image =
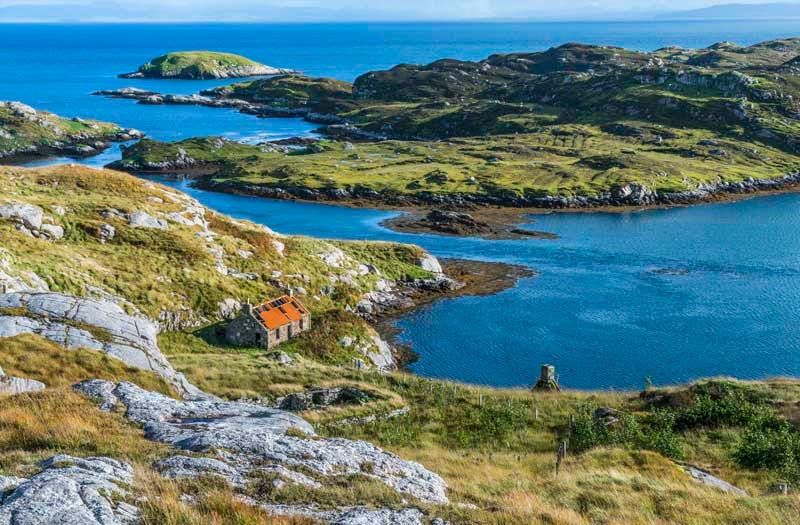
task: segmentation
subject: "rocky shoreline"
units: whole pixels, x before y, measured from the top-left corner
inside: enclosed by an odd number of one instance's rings
[[[512,287],[521,279],[536,276],[535,272],[527,267],[504,263],[444,258],[438,261],[441,265],[441,277],[428,280],[417,280],[399,284],[399,293],[389,293],[373,292],[368,299],[370,304],[366,312],[360,312],[375,325],[382,339],[386,341],[393,347],[398,369],[404,369],[419,358],[410,345],[399,341],[400,330],[396,325],[396,321],[415,310],[425,307],[440,300],[471,296],[481,296],[494,295]]]
[[[499,206],[511,208],[533,208],[554,210],[563,209],[580,209],[677,206],[725,200],[734,196],[790,190],[800,185],[800,170],[776,178],[762,179],[751,178],[737,182],[723,182],[699,185],[697,189],[678,192],[660,192],[635,183],[618,186],[595,196],[525,196],[506,194],[430,193],[404,194],[360,188],[313,188],[284,186],[280,187],[217,181],[204,177],[196,181],[196,186],[205,190],[250,195],[280,199],[298,199],[312,201],[352,202],[357,201],[385,204],[391,206],[446,206],[454,208],[468,208],[472,206]],[[160,173],[171,173],[169,167]],[[142,166],[146,172],[149,166]]]
[[[92,95],[111,98],[135,100],[140,104],[149,105],[193,105],[217,108],[225,108],[238,110],[242,113],[251,115],[261,118],[301,118],[309,122],[322,125],[331,125],[344,124],[344,120],[335,115],[329,114],[316,113],[305,107],[294,108],[255,103],[239,99],[216,97],[212,96],[214,90],[203,90],[199,94],[185,95],[165,94],[133,87],[127,87],[119,89],[94,91]]]

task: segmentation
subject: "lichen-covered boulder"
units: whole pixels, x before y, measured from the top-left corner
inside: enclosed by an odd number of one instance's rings
[[[137,508],[120,501],[127,493],[126,487],[133,484],[133,468],[126,464],[109,458],[92,458],[82,459],[64,455],[59,455],[42,462],[43,471],[27,480],[15,479],[9,488],[14,488],[13,492],[0,501],[0,525],[134,525],[137,521]]]
[[[183,375],[175,371],[167,359],[160,351],[157,344],[157,329],[154,323],[145,318],[129,315],[119,305],[106,300],[83,298],[55,293],[8,293],[0,295],[0,307],[23,311],[24,315],[0,316],[0,337],[12,337],[23,334],[37,334],[68,348],[86,348],[102,351],[136,368],[153,371],[171,383],[181,395],[188,397],[204,396],[202,392],[187,381]],[[88,329],[76,327],[76,323]]]
[[[142,424],[147,438],[152,440],[170,444],[177,448],[194,452],[208,452],[225,449],[232,455],[231,463],[244,476],[269,464],[277,464],[294,471],[312,472],[319,476],[339,476],[347,474],[363,474],[383,482],[398,492],[410,495],[427,502],[447,503],[446,485],[440,477],[417,463],[404,460],[367,442],[336,438],[328,439],[314,438],[313,428],[300,417],[286,412],[248,403],[215,401],[179,401],[153,392],[149,392],[129,383],[115,383],[92,379],[75,385],[75,389],[97,399],[106,411],[116,407],[124,409],[129,420]],[[287,431],[293,428],[307,434],[307,439]]]

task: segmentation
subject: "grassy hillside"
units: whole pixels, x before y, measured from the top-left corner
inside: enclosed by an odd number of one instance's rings
[[[307,334],[308,344],[294,348],[297,352],[314,351],[317,331],[329,340],[348,335],[367,340],[375,332],[356,315],[344,311],[347,306],[354,307],[363,294],[375,289],[379,280],[425,277],[431,275],[416,265],[423,252],[418,247],[385,243],[369,243],[367,252],[361,242],[331,242],[303,237],[278,235],[261,226],[239,221],[204,209],[187,196],[120,172],[101,171],[75,166],[61,166],[44,169],[0,168],[0,204],[19,202],[41,207],[51,223],[64,228],[63,238],[54,241],[28,236],[17,229],[13,220],[0,220],[0,268],[8,275],[32,282],[29,272],[46,282],[50,290],[80,296],[88,295],[117,297],[128,310],[137,310],[168,327],[204,327],[220,320],[227,300],[259,302],[291,290],[313,312],[315,330]],[[162,222],[163,228],[134,227],[128,218],[135,212],[142,212]],[[353,349],[327,354],[329,360],[348,361]],[[323,256],[341,251],[341,261],[331,266]],[[365,271],[365,264],[375,265],[379,273]],[[112,239],[105,236],[109,225],[115,232]]]
[[[800,384],[786,380],[751,383],[722,380],[643,393],[595,392],[532,393],[524,390],[497,390],[428,380],[401,374],[381,375],[328,366],[301,358],[289,368],[250,351],[216,348],[190,335],[167,335],[159,342],[174,364],[205,389],[232,398],[254,391],[268,400],[312,384],[323,386],[357,386],[375,396],[370,402],[302,413],[322,435],[366,439],[440,473],[448,483],[451,505],[421,507],[456,524],[782,524],[791,522],[800,508],[800,498],[795,492],[787,496],[766,494],[773,482],[795,480],[796,405],[800,399]],[[170,455],[168,447],[145,440],[141,429],[124,421],[120,414],[101,412],[98,407],[66,386],[69,382],[97,376],[132,381],[158,389],[159,379],[117,365],[89,351],[65,351],[35,336],[0,341],[0,365],[14,373],[30,373],[35,367],[19,365],[32,357],[40,371],[35,377],[53,385],[44,392],[3,399],[0,405],[0,474],[24,476],[37,472],[35,462],[56,453],[109,456],[133,463],[137,471],[136,494],[147,496],[147,502],[137,500],[147,524],[217,523],[224,524],[284,523],[238,501],[232,491],[210,478],[193,481],[167,481],[151,470],[152,462]],[[353,504],[402,506],[399,496],[361,478],[333,479],[318,490],[288,486],[267,491],[257,478],[243,490],[276,503],[313,503],[325,507]],[[749,492],[739,497],[693,481],[675,460],[702,468]],[[568,438],[569,415],[576,417],[568,454],[557,478],[554,473],[556,444]],[[612,408],[617,422],[593,421],[587,414],[596,407]],[[347,418],[379,415],[375,423],[340,423]],[[405,405],[409,413],[385,420],[379,417]],[[749,463],[755,450],[762,464]]]
[[[102,142],[110,140],[128,140],[142,136],[137,131],[124,129],[115,124],[77,118],[66,118],[47,112],[39,111],[18,102],[0,102],[0,158],[22,155],[32,155],[52,153],[64,153],[79,156],[94,154],[108,146]]]
[[[646,53],[605,46],[568,44],[542,52],[495,55],[478,62],[442,60],[426,65],[401,64],[389,70],[366,73],[350,85],[336,81],[292,76],[240,84],[209,91],[213,97],[243,99],[267,109],[304,109],[311,121],[345,123],[322,128],[322,132],[335,139],[359,141],[355,148],[332,143],[283,153],[271,147],[210,146],[194,139],[172,146],[147,142],[126,151],[121,166],[129,170],[161,162],[167,172],[180,147],[197,160],[216,169],[212,182],[222,188],[258,193],[263,186],[299,189],[359,189],[413,197],[429,193],[468,195],[484,201],[564,197],[595,197],[632,183],[662,194],[689,192],[745,181],[775,179],[799,169],[797,139],[800,129],[800,70],[797,66],[800,39],[782,39],[745,47],[724,43],[697,50],[668,48]]]

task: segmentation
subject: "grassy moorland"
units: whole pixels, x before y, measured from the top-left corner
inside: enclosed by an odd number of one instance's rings
[[[194,335],[166,336],[159,341],[172,362],[204,389],[234,398],[259,396],[270,399],[314,385],[327,386],[352,385],[370,391],[376,399],[364,405],[335,407],[302,413],[324,435],[364,439],[421,463],[442,475],[449,482],[452,505],[436,512],[454,523],[511,524],[549,523],[668,524],[785,523],[800,507],[799,497],[767,494],[774,482],[800,480],[800,438],[795,407],[800,397],[800,385],[795,381],[742,382],[725,379],[706,381],[692,385],[634,392],[585,392],[533,393],[527,390],[491,389],[425,379],[405,374],[382,375],[332,367],[302,358],[292,367],[283,367],[251,350],[221,350],[199,342]],[[734,496],[692,481],[679,465],[695,465],[747,491],[749,496]],[[275,501],[331,503],[331,493],[289,489],[272,494]],[[341,424],[349,418],[388,413],[403,406],[410,407],[406,415],[364,424]],[[558,477],[554,475],[555,451],[560,440],[570,440],[570,451]],[[592,418],[594,409],[613,408],[615,421]],[[376,504],[393,504],[384,493],[370,495]],[[576,418],[570,439],[569,416]]]
[[[719,379],[690,386],[648,390],[644,393],[600,392],[531,393],[525,390],[500,390],[428,380],[403,374],[384,375],[331,366],[298,356],[294,365],[284,367],[255,350],[218,348],[191,334],[165,334],[159,344],[175,365],[206,390],[231,398],[259,396],[268,399],[313,385],[359,387],[373,394],[371,402],[302,413],[322,435],[366,439],[440,473],[448,483],[451,505],[419,507],[456,524],[781,524],[791,522],[800,508],[799,496],[767,494],[774,482],[798,480],[796,414],[800,388],[796,381],[780,380],[750,383]],[[81,456],[104,455],[131,462],[137,470],[136,491],[145,524],[219,523],[224,524],[303,523],[278,520],[240,502],[232,490],[212,478],[181,481],[163,479],[151,469],[152,462],[170,455],[168,447],[145,440],[141,429],[126,422],[119,414],[101,412],[91,401],[72,392],[68,385],[81,379],[98,377],[127,380],[158,390],[167,388],[157,377],[129,369],[88,350],[66,351],[33,335],[1,341],[0,363],[9,373],[30,375],[53,385],[47,391],[4,399],[0,405],[0,474],[29,475],[36,472],[35,462],[58,452]],[[363,476],[332,478],[317,490],[289,485],[277,489],[256,477],[242,491],[269,502],[315,504],[323,508],[354,504],[399,507],[407,505],[395,493]],[[748,491],[748,496],[733,495],[695,482],[679,465],[694,464]],[[409,407],[408,414],[363,424],[341,423],[348,418],[383,414],[400,407]],[[557,478],[554,471],[555,447],[567,438],[571,446]],[[590,414],[595,407],[613,408],[615,421],[593,420]],[[568,430],[569,415],[576,416],[571,439]],[[36,366],[24,365],[31,358]]]
[[[800,383],[786,379],[752,383],[718,379],[693,385],[636,392],[583,392],[535,393],[525,389],[491,389],[425,379],[401,373],[380,374],[347,366],[351,357],[341,343],[343,335],[366,339],[372,328],[345,308],[376,283],[374,274],[349,273],[352,264],[373,264],[388,278],[426,275],[415,264],[418,248],[392,244],[338,243],[275,235],[262,228],[207,212],[208,229],[191,222],[200,216],[195,202],[169,189],[124,174],[77,167],[39,169],[3,168],[0,189],[7,198],[39,206],[65,229],[62,239],[48,240],[27,236],[8,221],[0,221],[0,266],[5,274],[29,280],[33,271],[54,290],[85,296],[97,288],[155,319],[181,319],[185,329],[162,332],[158,344],[173,365],[203,390],[230,399],[250,398],[272,403],[279,396],[317,386],[353,386],[371,394],[367,401],[301,413],[323,436],[365,439],[435,471],[448,482],[451,505],[433,506],[416,501],[407,503],[383,485],[363,475],[327,478],[320,488],[277,487],[256,476],[241,491],[266,502],[315,504],[323,508],[356,504],[389,507],[415,506],[457,524],[674,524],[780,524],[790,522],[800,509],[800,496],[769,493],[776,482],[800,483],[800,440],[796,408],[800,402]],[[144,524],[254,524],[285,523],[243,503],[231,489],[208,477],[187,482],[162,479],[151,464],[171,453],[166,447],[145,440],[143,430],[74,393],[68,386],[85,378],[128,380],[153,391],[170,392],[163,380],[91,350],[65,350],[35,335],[0,340],[0,365],[8,374],[44,381],[49,389],[0,401],[0,474],[26,476],[37,472],[36,462],[57,453],[109,456],[132,463],[137,473],[136,493]],[[221,298],[276,294],[272,271],[281,271],[282,280],[305,289],[305,302],[313,311],[315,329],[281,347],[295,362],[285,366],[256,348],[233,348],[217,343],[212,326]],[[730,494],[696,482],[680,467],[684,464],[697,466],[747,491],[747,496]],[[124,218],[136,209],[165,220],[164,228],[135,228]],[[340,268],[328,266],[318,254],[338,248],[348,257]],[[555,450],[566,439],[570,450],[557,478],[554,473]],[[351,285],[331,289],[331,275],[350,276]],[[115,237],[100,238],[101,224],[114,225]],[[258,274],[254,280],[237,277],[238,272]],[[406,406],[408,411],[390,418],[383,417]],[[352,421],[374,415],[374,421]]]
[[[108,146],[102,143],[108,140],[128,140],[142,136],[137,131],[124,129],[115,124],[78,118],[66,118],[44,111],[39,111],[18,102],[0,102],[0,158],[53,153],[65,153],[80,156],[95,154]]]
[[[170,327],[205,326],[219,322],[226,299],[259,301],[285,293],[289,288],[310,309],[315,318],[314,330],[305,335],[297,351],[327,356],[328,362],[349,362],[357,350],[344,348],[338,341],[345,335],[369,345],[375,330],[362,319],[350,311],[364,294],[375,289],[381,279],[425,278],[431,275],[416,264],[423,251],[410,245],[319,240],[305,237],[280,235],[252,223],[239,221],[203,208],[185,195],[123,173],[70,166],[32,170],[8,167],[0,169],[0,202],[19,202],[41,207],[50,222],[64,229],[63,238],[55,241],[25,235],[16,229],[14,221],[0,219],[0,271],[33,284],[30,272],[47,283],[50,290],[79,296],[105,294],[119,298],[128,310],[137,311]],[[132,226],[128,217],[137,210],[163,222],[163,228],[145,228]],[[322,257],[332,253],[342,253],[333,266]],[[109,225],[115,230],[112,239],[103,236]],[[378,271],[365,272],[366,265],[372,265]]]
[[[466,196],[478,201],[535,204],[541,196],[593,198],[634,183],[662,195],[692,192],[715,184],[777,178],[797,170],[800,86],[800,39],[782,39],[745,47],[725,42],[703,49],[664,48],[648,54],[614,47],[568,44],[539,53],[496,54],[476,63],[445,59],[426,65],[399,65],[389,70],[365,73],[351,85],[336,80],[286,76],[240,83],[206,92],[215,98],[244,100],[264,109],[305,109],[308,120],[340,124],[321,128],[331,138],[357,140],[355,148],[334,142],[286,152],[273,147],[241,146],[197,139],[169,145],[147,141],[127,150],[119,168],[184,172],[190,165],[174,162],[181,150],[205,168],[204,178],[217,189],[265,194],[276,187],[324,199],[331,190],[354,190],[359,195],[386,200],[440,195]]]

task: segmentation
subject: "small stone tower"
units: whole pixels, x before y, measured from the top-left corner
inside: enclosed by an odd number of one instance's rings
[[[539,391],[559,391],[561,390],[556,377],[555,366],[547,364],[543,364],[541,368],[540,376],[537,382],[532,389]]]

